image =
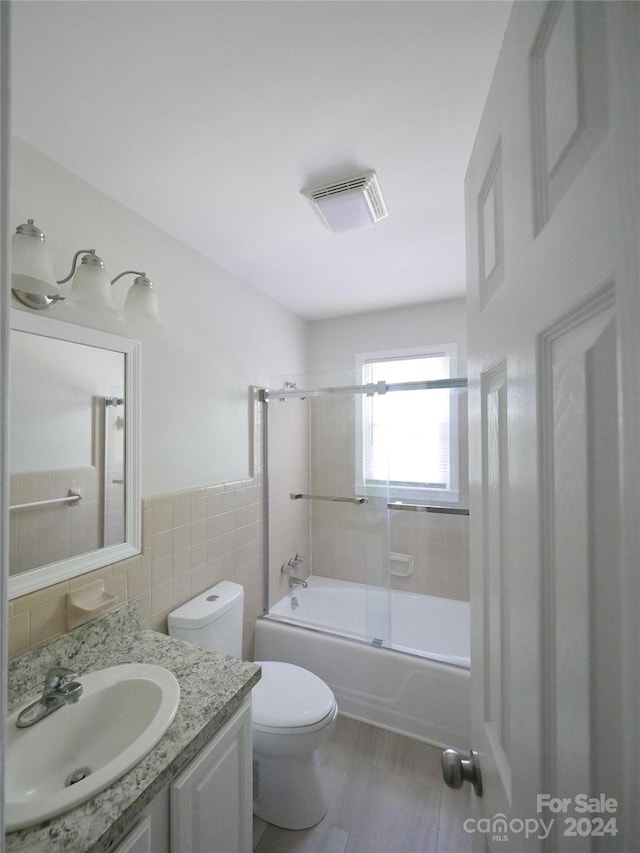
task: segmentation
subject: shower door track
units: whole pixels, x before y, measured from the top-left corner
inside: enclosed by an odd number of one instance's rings
[[[381,395],[397,391],[426,390],[440,389],[467,388],[467,378],[450,378],[434,380],[423,380],[407,382],[389,383],[383,381],[359,385],[343,386],[331,386],[315,389],[306,389],[289,388],[277,390],[271,390],[265,389],[263,393],[265,401],[274,398],[280,400],[285,400],[291,398],[297,398],[302,399],[312,397],[339,395],[350,395],[363,394],[368,396]]]

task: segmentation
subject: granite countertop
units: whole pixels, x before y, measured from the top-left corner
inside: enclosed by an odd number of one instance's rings
[[[137,604],[126,604],[73,631],[67,635],[10,663],[8,685],[8,715],[40,695],[45,671],[55,665],[72,667],[79,675],[119,664],[135,662],[161,665],[174,673],[180,685],[180,703],[174,720],[156,746],[131,770],[104,791],[74,809],[40,825],[6,834],[6,853],[102,853],[125,837],[149,802],[187,765],[239,706],[259,679],[260,670],[257,665],[218,653],[204,651],[189,643],[139,627]]]

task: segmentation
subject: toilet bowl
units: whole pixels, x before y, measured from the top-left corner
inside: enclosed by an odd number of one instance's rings
[[[262,668],[262,679],[254,689],[252,699],[252,719],[254,762],[254,813],[268,822],[289,829],[306,829],[318,823],[326,814],[327,804],[317,749],[328,739],[334,726],[338,711],[336,701],[332,691],[320,678],[304,668],[283,662],[256,661]]]
[[[333,692],[320,678],[304,668],[284,662],[257,661],[262,668],[262,676],[252,693],[252,733],[254,776],[254,813],[268,822],[289,829],[304,829],[313,826],[323,818],[327,810],[318,749],[328,738],[333,728],[338,710]],[[233,582],[223,581],[180,607],[168,615],[169,635],[191,642],[204,649],[241,656],[242,637],[243,587]]]

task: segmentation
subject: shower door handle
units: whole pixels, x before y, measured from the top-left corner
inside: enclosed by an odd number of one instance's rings
[[[464,781],[470,782],[473,786],[476,796],[482,797],[482,778],[477,750],[471,750],[470,755],[466,757],[455,749],[449,748],[443,751],[441,759],[443,778],[446,785],[451,788],[458,789],[462,787]]]

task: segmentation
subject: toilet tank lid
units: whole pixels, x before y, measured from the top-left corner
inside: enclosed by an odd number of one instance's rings
[[[235,606],[242,605],[243,597],[243,587],[236,583],[228,581],[222,581],[179,607],[168,616],[168,626],[180,628],[187,630],[196,630],[209,624],[219,618]]]

